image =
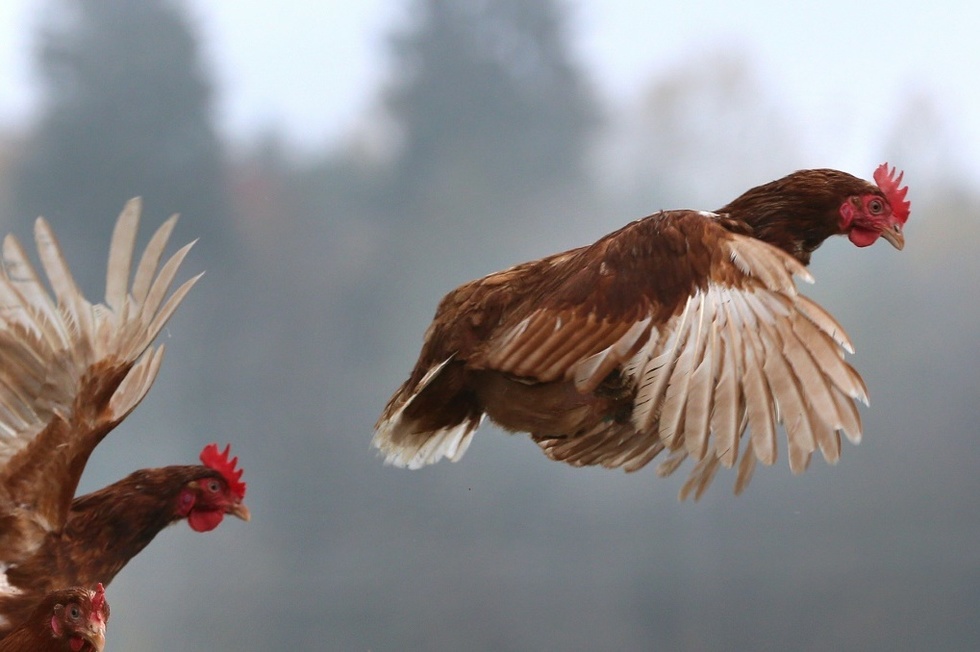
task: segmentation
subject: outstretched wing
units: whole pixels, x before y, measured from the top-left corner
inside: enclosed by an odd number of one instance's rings
[[[91,452],[104,436],[133,410],[149,390],[159,370],[164,347],[150,345],[200,275],[185,282],[168,297],[175,274],[193,242],[183,247],[160,266],[166,243],[175,225],[176,215],[164,222],[149,242],[130,281],[141,206],[139,198],[128,201],[114,228],[108,260],[105,304],[90,304],[78,289],[51,228],[43,218],[36,220],[35,237],[40,262],[51,288],[47,289],[17,239],[10,235],[3,241],[3,271],[0,275],[0,508],[5,527],[0,539],[0,561],[12,561],[34,546],[45,532],[58,529],[64,523],[79,480]]]
[[[605,269],[610,280],[593,277],[594,292],[583,302],[562,301],[562,290],[539,302],[539,307],[497,331],[472,362],[488,368],[545,382],[570,381],[582,394],[595,391],[615,369],[634,393],[631,414],[627,421],[611,418],[575,437],[535,437],[536,441],[551,458],[577,465],[599,465],[637,471],[666,449],[670,455],[657,469],[663,476],[672,473],[688,456],[697,462],[680,496],[702,495],[718,468],[738,465],[736,493],[748,484],[756,460],[772,465],[777,457],[776,433],[780,423],[786,431],[791,471],[801,474],[818,448],[830,463],[840,458],[840,434],[857,443],[862,429],[854,400],[867,402],[867,390],[858,373],[844,360],[844,351],[854,351],[841,326],[821,307],[797,292],[793,275],[812,281],[810,274],[794,257],[764,242],[723,229],[716,216],[687,212],[673,215],[670,224],[652,222],[641,227],[658,229],[659,250],[643,252],[639,233],[623,233],[619,241],[604,248],[603,255],[584,267]]]

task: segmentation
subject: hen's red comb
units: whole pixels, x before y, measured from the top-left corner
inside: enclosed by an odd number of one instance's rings
[[[105,607],[105,594],[103,585],[101,582],[96,585],[95,593],[91,600],[93,615],[94,620],[102,620],[102,613]]]
[[[243,469],[235,469],[238,460],[237,456],[229,460],[230,444],[226,446],[225,450],[219,453],[217,444],[213,443],[206,446],[202,451],[200,459],[203,464],[219,472],[228,484],[230,489],[240,500],[244,498],[246,487],[246,483],[241,482],[240,479],[243,473]]]
[[[893,215],[903,224],[907,221],[910,211],[910,202],[905,199],[908,191],[908,186],[900,187],[904,172],[899,172],[896,178],[897,168],[893,167],[889,172],[888,162],[882,164],[875,170],[873,178],[885,196],[892,208]]]

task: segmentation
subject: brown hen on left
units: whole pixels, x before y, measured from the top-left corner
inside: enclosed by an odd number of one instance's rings
[[[115,227],[110,247],[104,304],[90,304],[77,287],[51,229],[43,218],[37,221],[35,233],[39,256],[51,290],[46,289],[19,242],[10,235],[3,242],[3,271],[0,275],[0,637],[25,619],[47,593],[67,587],[109,583],[118,571],[167,525],[186,518],[195,531],[211,531],[227,513],[248,520],[250,514],[242,502],[246,488],[227,448],[222,452],[214,445],[205,446],[200,465],[145,469],[99,491],[75,498],[78,481],[93,450],[143,399],[159,372],[164,346],[153,346],[154,340],[197,279],[192,277],[170,294],[171,284],[190,246],[185,246],[160,265],[176,216],[166,221],[149,241],[130,282],[140,209],[138,199],[127,203]]]

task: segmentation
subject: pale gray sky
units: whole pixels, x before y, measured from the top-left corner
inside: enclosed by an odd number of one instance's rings
[[[975,39],[980,20],[980,4],[969,2],[926,2],[830,0],[815,4],[764,0],[741,3],[707,0],[683,3],[638,2],[630,0],[569,0],[576,52],[606,102],[615,105],[636,97],[654,76],[703,51],[730,48],[745,52],[761,77],[801,126],[801,141],[814,149],[820,163],[865,167],[878,159],[874,151],[898,114],[899,105],[915,92],[933,96],[962,151],[950,153],[970,165],[972,178],[980,177],[980,48]],[[370,108],[385,74],[387,32],[405,18],[404,1],[380,0],[277,3],[185,0],[198,21],[208,63],[216,73],[219,91],[218,114],[223,132],[241,140],[271,126],[284,132],[290,142],[309,150],[342,141]],[[37,100],[30,62],[31,34],[40,3],[35,0],[4,0],[0,5],[0,127],[26,123]]]

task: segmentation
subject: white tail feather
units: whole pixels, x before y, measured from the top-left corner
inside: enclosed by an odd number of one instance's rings
[[[427,371],[409,396],[394,406],[389,406],[384,416],[377,425],[371,444],[384,455],[385,463],[401,468],[418,469],[447,458],[454,462],[462,458],[483,418],[475,421],[467,419],[458,424],[433,431],[422,431],[416,422],[405,416],[405,411],[419,395],[454,358],[450,357]]]

